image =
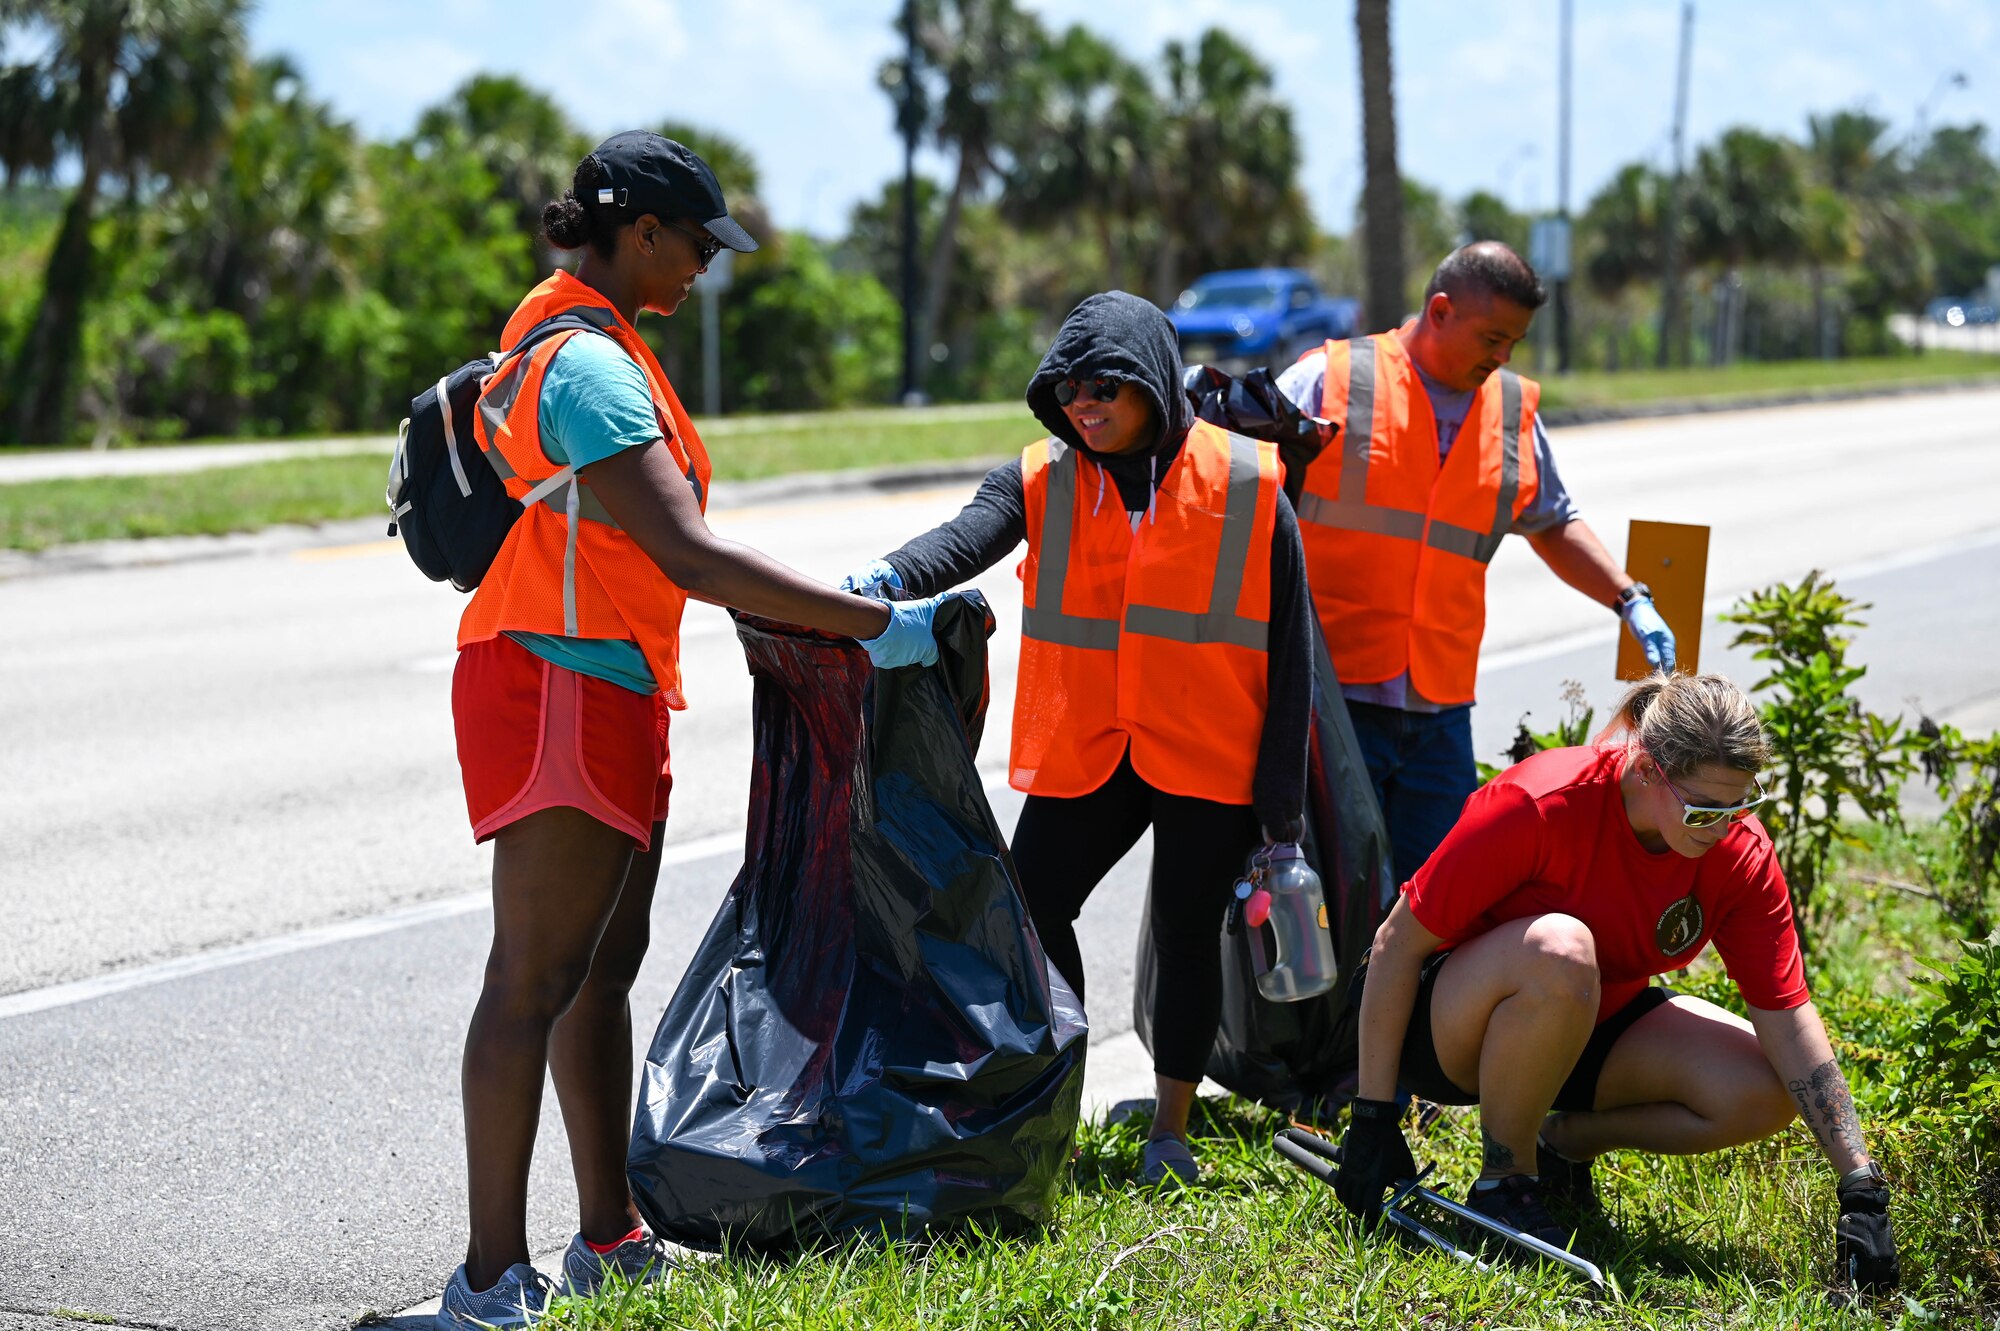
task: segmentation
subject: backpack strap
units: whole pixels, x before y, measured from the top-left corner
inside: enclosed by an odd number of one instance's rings
[[[583,331],[610,338],[608,327],[590,317],[590,307],[578,307],[551,316],[530,327],[511,349],[493,354],[494,369],[482,383],[481,393],[504,373],[519,373],[521,358],[547,339],[562,332]],[[519,501],[524,509],[544,501],[575,477],[575,465],[566,465],[536,485]],[[482,448],[482,453],[503,482],[515,478],[516,473],[496,448]],[[455,435],[446,405],[446,435],[453,467],[462,489],[469,493],[459,462]]]

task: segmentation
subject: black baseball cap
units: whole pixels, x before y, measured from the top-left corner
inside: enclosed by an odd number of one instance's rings
[[[583,202],[611,203],[668,218],[684,218],[701,224],[723,245],[739,253],[757,251],[759,243],[728,215],[721,188],[711,168],[687,146],[646,130],[620,132],[600,144],[591,155],[599,164],[601,182],[596,199]]]

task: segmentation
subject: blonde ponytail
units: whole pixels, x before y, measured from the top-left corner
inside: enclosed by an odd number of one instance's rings
[[[1678,675],[1656,672],[1633,684],[1618,704],[1612,721],[1598,738],[1600,744],[1624,732],[1633,738],[1671,777],[1692,777],[1703,764],[1715,764],[1739,771],[1756,772],[1769,761],[1771,749],[1755,707],[1734,682],[1719,674]]]

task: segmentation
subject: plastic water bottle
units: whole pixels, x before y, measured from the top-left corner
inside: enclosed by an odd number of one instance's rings
[[[1296,845],[1279,845],[1258,853],[1251,891],[1244,902],[1244,923],[1250,926],[1251,952],[1258,990],[1266,999],[1276,1002],[1296,1002],[1323,994],[1334,986],[1338,973],[1321,880]]]

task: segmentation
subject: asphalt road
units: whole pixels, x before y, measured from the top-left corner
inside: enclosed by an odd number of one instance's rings
[[[0,1310],[80,1309],[134,1324],[181,1327],[337,1327],[435,1295],[463,1243],[456,1061],[487,937],[478,898],[487,862],[464,829],[447,704],[456,596],[415,576],[389,544],[365,546],[0,583],[0,734],[0,899],[10,926],[0,974]],[[1823,566],[1877,606],[1856,653],[1873,668],[1864,693],[1876,708],[1923,707],[1975,729],[2000,723],[2000,451],[1993,448],[2000,393],[1964,394],[1566,430],[1554,442],[1565,479],[1616,550],[1628,516],[1711,523],[1714,598]],[[688,630],[691,711],[676,718],[676,804],[649,962],[636,999],[642,1044],[735,869],[748,774],[748,679],[724,619],[698,609]],[[1612,698],[1613,621],[1551,580],[1520,542],[1510,542],[1492,571],[1493,608],[1475,736],[1485,756],[1502,749],[1523,710],[1552,721],[1561,680],[1578,678],[1601,706]],[[953,511],[970,487],[719,513],[718,529],[830,578]],[[1097,1041],[1128,1030],[1132,950],[1146,848],[1142,845],[1090,903],[1082,926]],[[540,1245],[558,1245],[570,1229],[564,1150],[549,1106],[530,1229]],[[994,642],[995,718],[1010,712],[1019,597],[1006,565],[981,579],[1003,622]],[[1707,661],[1749,678],[1712,625]],[[994,724],[981,764],[996,772],[1004,758],[1004,725]],[[1018,797],[1000,790],[995,808],[1010,826]]]

